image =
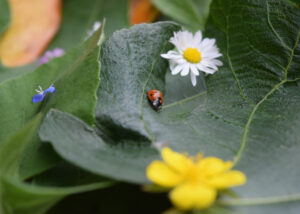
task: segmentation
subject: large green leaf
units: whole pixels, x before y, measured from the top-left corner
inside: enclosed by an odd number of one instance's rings
[[[18,162],[23,149],[37,130],[40,124],[42,118],[42,114],[38,114],[33,120],[29,122],[21,129],[0,146],[0,213],[11,214],[39,214],[43,213],[60,200],[70,194],[102,188],[112,185],[112,182],[106,181],[99,181],[88,184],[69,187],[41,187],[31,184],[24,183],[19,180],[18,171]]]
[[[94,111],[96,103],[96,92],[99,82],[99,74],[100,70],[98,61],[99,55],[99,47],[96,45],[99,38],[102,33],[102,29],[100,29],[97,34],[93,37],[91,41],[74,50],[74,53],[65,56],[71,58],[70,65],[56,85],[56,97],[49,104],[49,106],[74,114],[81,118],[89,124],[94,124]],[[31,176],[56,164],[59,160],[51,148],[47,145],[41,144],[37,134],[25,151],[21,163],[21,169],[22,177],[26,178]],[[65,58],[66,61],[61,61],[59,66],[65,66],[61,63],[66,63],[68,59]]]
[[[54,107],[71,113],[83,118],[87,123],[92,124],[94,120],[93,112],[95,107],[96,98],[94,93],[98,87],[99,81],[99,64],[98,62],[99,48],[97,44],[99,38],[102,33],[102,27],[93,38],[83,44],[79,48],[75,48],[61,57],[50,61],[50,62],[41,66],[33,72],[19,76],[0,83],[0,94],[1,98],[0,111],[1,124],[0,143],[8,136],[12,133],[17,130],[41,108],[41,105],[31,103],[31,97],[36,94],[35,89],[40,84],[44,89],[48,87],[52,84],[55,84],[56,90],[62,93],[56,93],[55,100],[51,103]],[[85,75],[82,74],[84,71]]]
[[[97,174],[108,176],[118,180],[124,180],[132,182],[137,182],[145,179],[144,170],[144,168],[154,157],[159,158],[157,152],[154,148],[150,148],[146,141],[146,145],[141,145],[133,141],[128,144],[118,145],[108,145],[87,125],[84,122],[73,116],[56,110],[52,110],[46,116],[45,121],[41,127],[40,134],[42,140],[52,142],[55,150],[63,157],[70,162],[91,172]]]
[[[93,172],[103,173],[104,175],[111,176],[117,179],[121,178],[131,181],[136,181],[145,180],[145,176],[143,172],[144,167],[150,162],[153,157],[157,157],[157,151],[153,148],[149,147],[150,141],[145,137],[133,132],[120,131],[118,135],[131,142],[125,145],[120,144],[113,147],[105,145],[101,138],[97,137],[87,126],[81,123],[77,119],[71,118],[66,114],[61,115],[57,112],[53,112],[47,116],[45,125],[41,129],[41,138],[45,141],[53,141],[48,137],[53,135],[57,128],[56,123],[60,123],[59,134],[54,134],[58,137],[54,140],[54,147],[59,154],[76,164],[89,169]],[[144,72],[139,76],[143,79],[148,77],[151,69],[159,74],[159,71],[163,77],[168,64],[161,59],[159,54],[167,50],[171,47],[168,43],[168,39],[172,34],[174,30],[178,30],[179,26],[169,22],[150,25],[138,25],[128,30],[123,30],[116,33],[105,43],[114,45],[117,62],[122,62],[126,64],[114,63],[117,67],[115,71],[122,75],[109,74],[122,81],[123,77],[131,66],[128,52],[128,48],[132,46],[134,51],[139,51],[140,53],[136,52],[136,56],[138,56],[141,64],[145,66],[133,68],[137,71]],[[120,95],[106,96],[99,95],[99,104],[110,103],[116,96],[125,101],[122,95],[130,94],[130,91],[122,91],[123,86],[116,86],[120,91]],[[101,89],[109,86],[107,80],[108,71],[106,70],[107,62],[103,62],[103,68],[105,73],[101,74],[102,86],[98,93],[106,92]],[[128,78],[123,83],[128,80],[135,90],[142,92],[144,83],[132,81]],[[141,97],[132,96],[128,97],[127,103],[131,105],[137,101],[143,100],[144,95]],[[118,105],[113,104],[100,108],[104,111],[119,109]],[[69,135],[71,130],[82,130],[83,132],[75,132],[71,140],[67,138],[63,137],[64,133]],[[122,167],[127,161],[129,165],[133,165],[131,173],[127,173],[129,170]],[[106,46],[102,56],[105,61],[110,54],[106,55],[107,46]],[[115,111],[121,117],[127,112]],[[139,108],[139,103],[131,109],[134,111]],[[128,75],[135,76],[134,70]],[[87,131],[89,136],[89,139],[85,139]],[[141,49],[139,45],[144,45],[145,49]],[[83,152],[81,145],[85,148],[86,152]],[[89,147],[84,144],[89,141]],[[65,123],[70,123],[66,127]],[[119,157],[115,159],[115,154]],[[134,160],[138,157],[139,161]],[[102,167],[98,166],[102,163]],[[158,63],[154,64],[155,60]],[[107,123],[108,127],[111,124]],[[94,152],[94,155],[89,154]],[[121,174],[120,170],[124,171]],[[110,162],[115,164],[111,165]]]
[[[21,154],[26,144],[30,139],[33,134],[37,129],[40,124],[42,119],[42,115],[38,114],[34,119],[26,124],[23,129],[19,130],[16,134],[12,135],[9,139],[2,144],[0,148],[0,177],[10,175],[8,176],[13,176],[18,177],[18,171],[16,170],[18,167],[18,161]],[[24,138],[21,140],[19,139]]]
[[[220,155],[232,157],[233,152],[221,139],[212,146],[199,143],[189,143],[198,141],[199,137],[192,124],[187,122],[187,118],[192,117],[191,111],[198,106],[200,110],[205,108],[204,92],[195,90],[190,84],[183,92],[180,84],[170,81],[168,83],[179,86],[176,95],[171,91],[169,101],[167,90],[165,98],[166,102],[162,112],[157,113],[150,106],[146,97],[146,91],[155,88],[164,91],[164,81],[168,65],[166,61],[160,57],[161,53],[168,51],[170,47],[168,39],[179,27],[171,23],[163,22],[150,25],[139,25],[130,29],[117,32],[105,42],[101,50],[101,83],[98,92],[98,105],[96,111],[96,132],[107,142],[115,146],[105,146],[102,139],[92,132],[81,122],[77,119],[58,112],[51,112],[46,119],[39,134],[43,140],[52,142],[56,151],[62,156],[73,163],[91,171],[127,181],[142,182],[147,182],[144,170],[151,160],[158,158],[158,153],[151,143],[168,141],[171,146],[178,149],[196,152],[201,150],[214,152]],[[113,149],[115,156],[108,151],[108,157],[96,154]],[[171,103],[174,99],[186,95],[192,96],[182,100]],[[83,155],[82,146],[90,151]],[[73,133],[75,129],[81,129],[82,132]],[[200,113],[210,119],[210,114]],[[215,149],[218,144],[222,146],[220,150]],[[91,148],[85,146],[88,141]],[[100,167],[100,163],[108,166]],[[128,149],[121,150],[125,145]],[[138,151],[137,147],[143,147]],[[174,91],[171,86],[169,90]],[[202,121],[206,118],[202,117]],[[128,151],[132,147],[132,151]]]
[[[92,38],[79,47],[68,52],[62,57],[54,60],[40,67],[35,71],[1,83],[0,86],[0,95],[2,99],[0,106],[0,117],[1,123],[0,143],[13,133],[19,129],[31,118],[39,111],[44,111],[51,106],[73,114],[81,118],[89,124],[94,123],[94,111],[96,103],[96,92],[99,82],[99,47],[97,43],[102,33],[102,27]],[[28,177],[55,164],[59,160],[55,154],[51,149],[41,145],[39,138],[36,135],[26,149],[21,162],[22,167],[21,170],[22,177]],[[39,84],[45,88],[49,87],[52,83],[56,88],[56,92],[47,99],[41,103],[32,103],[31,98],[36,93],[34,90]]]
[[[102,48],[101,57],[102,68],[101,75],[102,82],[98,92],[99,99],[96,111],[96,131],[87,130],[87,125],[75,118],[58,112],[51,112],[44,124],[40,133],[43,139],[51,142],[60,155],[72,162],[88,170],[116,178],[136,182],[146,182],[144,172],[148,160],[158,158],[151,146],[157,142],[168,142],[169,146],[178,151],[193,154],[202,151],[206,154],[234,160],[236,168],[246,173],[248,180],[247,185],[235,189],[239,199],[222,198],[222,204],[243,207],[236,212],[259,213],[282,213],[283,208],[290,206],[286,213],[294,213],[300,206],[300,187],[298,183],[300,173],[299,166],[300,138],[299,133],[300,89],[296,81],[300,79],[300,47],[299,43],[300,11],[287,1],[269,0],[264,1],[258,0],[217,0],[212,3],[210,21],[206,30],[208,37],[215,37],[223,56],[224,65],[215,75],[207,77],[207,96],[202,92],[195,94],[189,92],[189,88],[182,89],[179,100],[169,104],[167,90],[165,96],[166,104],[161,112],[156,112],[150,107],[146,97],[147,90],[155,88],[165,92],[165,75],[167,66],[159,55],[163,50],[164,44],[169,38],[155,37],[158,26],[170,26],[167,22],[139,27],[152,29],[136,32],[138,27],[118,32],[108,39]],[[81,148],[87,144],[92,148],[102,141],[96,133],[109,144],[105,148],[114,148],[115,144],[125,147],[133,143],[143,145],[143,151],[149,150],[147,158],[144,152],[142,157],[138,151],[132,151],[133,161],[128,161],[129,155],[125,158],[119,150],[114,156],[110,152],[110,158],[91,153],[82,156],[78,155]],[[74,136],[72,129],[67,127],[81,127],[80,134]],[[107,170],[107,168],[119,168],[117,172]],[[192,95],[181,100],[182,94]],[[76,159],[71,153],[77,153]],[[99,168],[95,170],[97,160]],[[171,87],[179,87],[176,83]],[[127,154],[125,148],[123,154]]]

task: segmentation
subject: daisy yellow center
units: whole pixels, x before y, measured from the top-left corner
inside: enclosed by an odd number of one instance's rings
[[[188,62],[195,63],[199,63],[201,60],[202,59],[201,54],[198,50],[199,49],[193,48],[188,48],[183,52],[183,56]]]

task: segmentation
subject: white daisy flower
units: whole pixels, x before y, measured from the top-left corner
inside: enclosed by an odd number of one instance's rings
[[[180,31],[178,32],[174,32],[174,36],[169,41],[176,46],[175,50],[172,50],[165,54],[160,54],[164,58],[169,59],[170,65],[170,69],[173,76],[181,72],[181,76],[185,76],[190,73],[191,80],[193,86],[196,86],[196,76],[199,76],[199,70],[207,74],[212,74],[219,70],[217,66],[221,66],[224,64],[219,60],[215,58],[222,56],[217,47],[215,43],[217,41],[214,39],[210,39],[206,38],[202,39],[202,35],[201,31],[197,31],[195,35],[187,31]]]

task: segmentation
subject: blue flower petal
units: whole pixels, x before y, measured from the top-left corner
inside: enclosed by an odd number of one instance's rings
[[[34,103],[42,101],[44,99],[44,95],[42,94],[37,94],[32,97],[32,102]]]
[[[53,93],[55,91],[55,87],[53,86],[51,86],[45,90],[43,94],[44,96],[48,93]]]

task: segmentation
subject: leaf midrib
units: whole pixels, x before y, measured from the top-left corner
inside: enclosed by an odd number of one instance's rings
[[[145,95],[145,91],[148,83],[150,79],[154,69],[155,65],[160,57],[160,54],[157,59],[152,63],[151,68],[151,69],[147,78],[143,86],[142,93],[140,99],[140,119],[144,126],[145,131],[146,131],[150,138],[151,142],[155,142],[155,138],[153,134],[151,132],[145,120],[144,119],[144,112],[143,103]],[[169,41],[165,42],[160,51],[161,54],[164,50],[166,46]]]

